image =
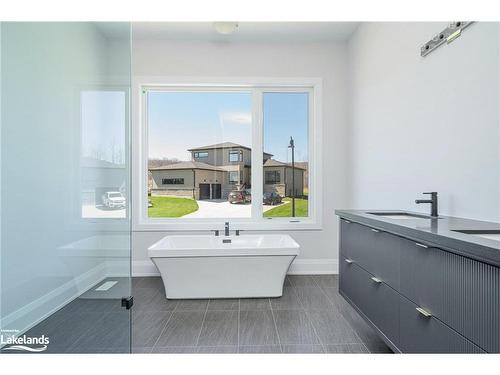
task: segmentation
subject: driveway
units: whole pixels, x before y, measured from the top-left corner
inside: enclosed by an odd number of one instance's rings
[[[199,210],[181,217],[185,218],[232,218],[251,217],[251,204],[231,204],[226,200],[198,200],[197,202]],[[271,206],[267,206],[267,205],[262,207],[264,212],[279,205]]]
[[[126,212],[125,208],[121,209],[110,209],[101,205],[96,205],[92,203],[82,203],[82,218],[126,218]]]

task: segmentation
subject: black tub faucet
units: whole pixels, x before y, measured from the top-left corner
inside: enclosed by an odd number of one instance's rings
[[[230,235],[229,230],[229,222],[225,222],[225,236],[229,236]]]
[[[415,204],[430,203],[431,205],[431,217],[438,217],[438,193],[436,192],[424,192],[423,194],[431,195],[431,199],[425,200],[418,200],[420,199],[415,200]]]

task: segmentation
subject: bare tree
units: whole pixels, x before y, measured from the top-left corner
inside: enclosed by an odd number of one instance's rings
[[[151,168],[157,168],[169,165],[178,163],[180,159],[174,158],[150,158],[148,161],[148,167]]]

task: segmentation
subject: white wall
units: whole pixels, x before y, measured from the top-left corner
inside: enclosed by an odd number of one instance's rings
[[[419,46],[445,27],[447,23],[369,23],[360,25],[348,44],[351,89],[349,147],[350,206],[354,208],[389,209],[405,209],[428,212],[428,205],[418,206],[413,203],[425,191],[438,191],[440,198],[440,213],[449,215],[500,221],[500,198],[499,65],[499,37],[498,24],[486,23],[473,24],[452,44],[443,46],[424,58],[420,57]]]
[[[295,271],[304,272],[324,271],[329,272],[336,270],[338,253],[337,244],[337,223],[334,214],[335,207],[346,207],[346,146],[347,116],[346,43],[239,43],[179,42],[156,40],[141,40],[133,38],[132,76],[150,76],[154,75],[180,77],[311,77],[323,79],[323,188],[325,192],[323,210],[323,231],[304,231],[290,233],[301,244],[301,254],[294,266]],[[173,232],[145,232],[133,231],[133,273],[137,275],[156,271],[147,256],[147,247],[163,236]]]

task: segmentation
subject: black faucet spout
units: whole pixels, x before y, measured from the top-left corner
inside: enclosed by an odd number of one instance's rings
[[[438,193],[436,192],[425,192],[422,194],[431,195],[431,199],[423,200],[424,199],[419,199],[415,200],[416,205],[417,204],[421,204],[423,203],[427,204],[431,204],[431,217],[438,217]]]

